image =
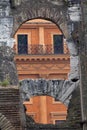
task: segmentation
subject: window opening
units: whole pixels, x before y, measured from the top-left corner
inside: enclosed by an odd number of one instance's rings
[[[53,42],[54,48],[54,54],[63,54],[63,35],[53,35],[53,40],[54,44]]]
[[[27,48],[28,44],[28,36],[24,34],[19,34],[18,36],[17,34],[18,44],[18,54],[27,54],[28,53],[28,49],[27,51],[28,47]]]

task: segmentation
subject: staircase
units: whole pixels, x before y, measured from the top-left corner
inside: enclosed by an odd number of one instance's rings
[[[10,88],[6,87],[0,87],[0,111],[1,115],[0,117],[0,122],[1,122],[1,120],[5,120],[4,119],[8,121],[8,123],[6,125],[10,127],[13,126],[12,128],[8,129],[2,129],[1,125],[2,126],[4,127],[5,126],[5,122],[6,121],[2,121],[2,124],[0,123],[0,125],[1,130],[13,130],[14,127],[14,130],[22,130],[21,125],[21,117],[22,113],[20,116],[21,109],[20,98],[19,89],[16,87],[11,87],[13,88],[9,87]],[[3,118],[1,118],[2,116],[3,114]],[[10,125],[9,123],[10,121]]]

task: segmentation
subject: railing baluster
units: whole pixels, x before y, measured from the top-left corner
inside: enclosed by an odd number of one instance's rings
[[[43,44],[45,45],[37,44],[29,44],[28,47],[28,49],[26,48],[27,46],[24,46],[24,44],[19,45],[21,46],[17,46],[19,47],[18,50],[18,54],[23,54],[36,55],[41,55],[45,54],[43,55],[57,54],[69,54],[69,51],[67,45],[64,44],[63,47],[59,46],[54,46],[51,44]]]

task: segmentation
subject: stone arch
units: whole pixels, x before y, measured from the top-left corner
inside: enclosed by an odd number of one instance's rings
[[[0,130],[7,130],[5,129],[11,130],[15,130],[15,129],[12,125],[10,121],[1,113],[0,114]]]
[[[62,5],[64,4],[62,3],[61,7],[58,8],[58,6],[56,6],[49,2],[45,2],[44,4],[44,2],[32,0],[32,1],[29,0],[29,2],[25,1],[27,2],[22,2],[21,6],[20,7],[18,6],[17,5],[16,9],[12,9],[13,14],[14,18],[14,22],[13,33],[14,34],[20,26],[20,25],[29,20],[33,19],[40,18],[52,21],[53,22],[58,26],[59,26],[66,38],[68,38],[69,37],[68,32],[67,21],[65,13],[66,13],[66,6]],[[36,2],[37,4],[34,3]],[[63,10],[61,9],[64,8]]]
[[[28,79],[20,81],[20,91],[22,99],[23,102],[28,100],[32,97],[35,96],[39,96],[43,95],[50,96],[59,100],[64,104],[67,106],[68,106],[69,102],[69,101],[71,98],[73,90],[78,87],[79,83],[79,80],[78,82],[74,82],[67,80],[53,80],[37,79],[35,80],[31,79]]]

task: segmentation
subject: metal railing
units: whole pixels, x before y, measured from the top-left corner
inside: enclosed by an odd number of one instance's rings
[[[43,44],[45,45],[39,44],[29,44],[28,47],[21,44],[18,48],[18,54],[23,54],[36,55],[41,55],[46,54],[44,55],[57,54],[69,54],[69,52],[67,46],[68,45],[58,46],[54,46],[51,44],[45,44],[47,45]]]

